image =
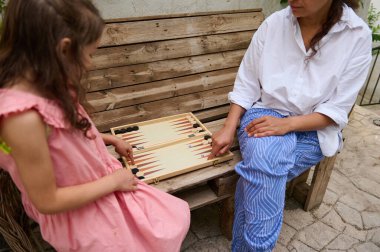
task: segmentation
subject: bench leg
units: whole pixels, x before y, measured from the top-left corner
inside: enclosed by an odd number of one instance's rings
[[[232,231],[234,216],[234,196],[232,196],[225,199],[220,203],[222,203],[222,207],[220,217],[220,226],[222,234],[229,240],[232,240]]]
[[[292,197],[301,204],[303,205],[305,204],[307,195],[308,189],[306,182],[308,178],[310,172],[310,168],[308,170],[292,180],[292,181],[288,183],[286,193],[288,197]]]
[[[337,155],[331,157],[326,157],[316,166],[311,184],[306,200],[304,207],[304,211],[308,211],[321,204],[322,201],[327,188],[328,182],[330,178],[334,166],[335,160]]]

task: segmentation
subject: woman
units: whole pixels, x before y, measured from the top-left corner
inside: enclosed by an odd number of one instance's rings
[[[336,0],[289,0],[289,7],[274,14],[267,18],[256,32],[239,68],[233,91],[229,95],[231,106],[227,119],[223,128],[213,136],[213,148],[210,158],[224,154],[231,145],[240,119],[238,135],[243,160],[234,168],[241,176],[237,186],[232,251],[269,251],[273,249],[281,231],[286,182],[297,176],[319,162],[323,156],[332,156],[341,148],[342,142],[340,133],[347,123],[347,116],[366,77],[371,59],[371,33],[367,25],[351,9],[358,7],[358,1]]]

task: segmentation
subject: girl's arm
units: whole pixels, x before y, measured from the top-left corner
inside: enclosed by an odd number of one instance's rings
[[[53,170],[53,166],[48,147],[45,125],[38,113],[35,111],[29,111],[22,113],[7,117],[0,126],[0,136],[11,148],[11,154],[16,163],[21,180],[31,201],[38,210],[44,214],[53,214],[78,208],[94,201],[114,191],[127,191],[136,189],[137,180],[129,170],[125,169],[120,169],[111,174],[101,178],[95,181],[79,185],[64,187],[60,188],[56,186]]]
[[[133,149],[131,145],[125,141],[117,137],[112,135],[106,134],[101,133],[102,138],[104,142],[106,145],[110,144],[114,146],[115,147],[115,151],[120,155],[125,157],[133,164],[134,164]]]
[[[108,134],[100,133],[103,140],[106,145],[115,145],[118,140],[120,140],[120,139],[112,135]]]

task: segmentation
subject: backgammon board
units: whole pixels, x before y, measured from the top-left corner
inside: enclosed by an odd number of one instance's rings
[[[131,169],[134,174],[147,183],[157,183],[161,180],[218,163],[232,159],[233,154],[229,152],[222,156],[209,160],[207,159],[211,151],[211,134],[203,124],[191,113],[183,114],[172,116],[111,128],[112,134],[126,141],[132,145],[134,149],[134,155],[135,165],[128,163],[126,159],[123,159],[127,168]]]
[[[140,150],[152,147],[166,143],[176,141],[193,137],[197,135],[211,134],[201,122],[191,113],[186,113],[177,115],[146,121],[135,124],[125,125],[113,128],[111,128],[111,133],[121,138],[131,144],[135,149]]]

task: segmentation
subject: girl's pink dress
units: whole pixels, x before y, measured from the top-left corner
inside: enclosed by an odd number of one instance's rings
[[[92,203],[78,209],[59,214],[49,215],[40,214],[30,201],[21,182],[16,165],[11,155],[7,155],[0,151],[0,166],[9,172],[13,180],[21,192],[23,204],[27,214],[39,224],[43,238],[59,251],[114,252],[126,251],[131,252],[164,252],[179,251],[183,240],[189,228],[190,216],[189,207],[186,202],[140,182],[136,192],[115,192],[103,197]],[[57,187],[64,187],[80,184],[96,180],[122,167],[118,160],[108,153],[99,133],[93,125],[89,133],[97,137],[92,140],[84,137],[82,132],[70,130],[64,119],[61,109],[52,101],[23,92],[6,89],[0,89],[0,120],[11,114],[33,109],[37,111],[52,130],[48,140],[51,158],[54,165],[54,170]]]

